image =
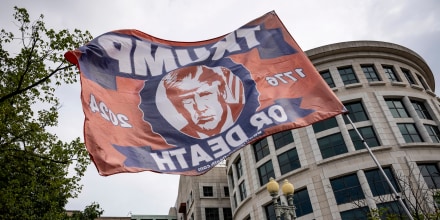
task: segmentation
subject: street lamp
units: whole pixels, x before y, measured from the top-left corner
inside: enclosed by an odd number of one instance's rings
[[[296,219],[296,215],[295,210],[296,208],[293,203],[294,186],[288,180],[284,180],[282,187],[282,191],[284,195],[287,199],[288,204],[287,205],[281,204],[278,203],[278,198],[279,184],[271,177],[268,183],[267,184],[267,191],[271,194],[277,220],[281,220],[281,215],[284,215],[286,218],[288,220]]]

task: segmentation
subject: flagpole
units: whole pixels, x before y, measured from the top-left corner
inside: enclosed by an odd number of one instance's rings
[[[410,220],[413,220],[413,218],[411,214],[406,206],[403,201],[401,197],[397,192],[389,179],[383,169],[379,162],[364,139],[360,133],[357,128],[353,123],[351,119],[347,113],[346,115],[345,115],[356,132],[358,136],[359,136],[365,147],[368,151],[370,155],[376,164],[380,171],[383,176],[387,182],[393,193],[398,200],[401,205],[408,216]]]

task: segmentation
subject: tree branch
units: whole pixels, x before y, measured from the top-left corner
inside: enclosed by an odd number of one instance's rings
[[[4,96],[0,98],[0,103],[2,103],[8,99],[13,97],[14,96],[26,91],[33,88],[37,86],[48,79],[49,78],[56,73],[61,70],[67,69],[75,65],[72,65],[74,64],[60,68],[63,64],[60,64],[57,68],[48,75],[46,76],[34,83],[25,88],[17,90]]]

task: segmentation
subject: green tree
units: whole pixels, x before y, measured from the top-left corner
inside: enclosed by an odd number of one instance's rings
[[[86,207],[83,212],[74,212],[70,217],[66,216],[66,220],[93,220],[101,216],[103,212],[98,203],[94,202],[91,205],[87,206]]]
[[[46,28],[41,14],[35,21],[31,21],[27,9],[14,7],[13,17],[18,30],[11,32],[2,29],[0,33],[0,181],[0,219],[61,219],[64,215],[64,208],[68,199],[76,197],[81,189],[80,180],[90,162],[86,151],[82,142],[77,138],[69,142],[62,141],[54,134],[47,131],[48,127],[56,127],[58,122],[58,110],[60,106],[58,98],[54,94],[56,87],[64,83],[74,83],[78,80],[75,68],[64,60],[64,52],[82,45],[90,40],[91,36],[88,30],[84,32],[76,29],[72,32],[66,29],[59,31]]]

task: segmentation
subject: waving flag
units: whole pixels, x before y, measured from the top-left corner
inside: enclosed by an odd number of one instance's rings
[[[200,42],[179,42],[163,40],[135,30],[118,30],[103,34],[82,47],[65,54],[66,59],[80,68],[82,91],[81,96],[85,117],[84,134],[87,150],[101,175],[111,175],[115,173],[149,171],[188,175],[199,175],[205,173],[232,153],[253,141],[280,131],[302,127],[344,113],[344,107],[320,76],[305,54],[290,35],[274,12],[269,13],[224,36]]]

